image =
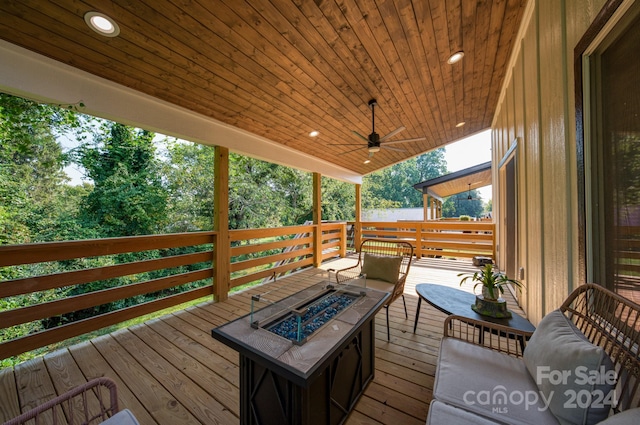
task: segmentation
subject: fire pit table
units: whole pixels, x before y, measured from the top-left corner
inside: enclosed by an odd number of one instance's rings
[[[391,294],[354,285],[336,285],[320,283],[272,304],[262,296],[253,296],[251,313],[212,330],[212,337],[240,353],[240,424],[316,424],[331,425],[342,424],[375,373],[375,315],[383,306]],[[257,309],[262,303],[269,303],[265,308]]]

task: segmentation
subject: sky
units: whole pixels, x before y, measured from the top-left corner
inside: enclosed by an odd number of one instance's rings
[[[445,157],[449,171],[454,172],[486,162],[491,161],[491,132],[488,130],[450,144],[445,147]],[[477,190],[481,195],[482,201],[486,201],[492,198],[492,190],[491,185]]]
[[[488,130],[450,144],[445,147],[445,158],[447,162],[448,171],[452,172],[471,167],[491,160],[491,135],[490,130]],[[81,171],[76,165],[65,167],[66,174],[72,179],[71,184],[81,184],[82,176]],[[478,189],[483,200],[486,201],[492,198],[491,185],[483,188]],[[78,143],[65,137],[60,140],[65,151],[74,147]]]

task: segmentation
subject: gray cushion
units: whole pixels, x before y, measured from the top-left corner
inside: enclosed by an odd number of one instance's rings
[[[615,380],[612,361],[603,349],[589,342],[586,338],[561,311],[557,310],[546,315],[541,321],[527,345],[524,355],[524,361],[529,372],[537,384],[542,394],[551,399],[549,408],[562,424],[595,424],[605,419],[609,413],[611,400],[599,396],[609,396],[613,390],[615,382],[605,382]],[[604,375],[599,374],[602,370],[606,371]]]
[[[500,423],[540,425],[552,424],[557,425],[557,421],[547,408],[539,394],[537,386],[529,374],[522,360],[487,348],[453,338],[443,338],[440,349],[434,387],[434,398],[448,404]],[[453,421],[444,425],[454,425]]]
[[[494,425],[498,423],[469,412],[465,410],[446,404],[437,400],[433,400],[430,404],[426,425]]]
[[[365,252],[361,273],[366,275],[367,279],[377,279],[395,284],[398,280],[400,267],[402,261],[402,257],[396,257],[378,256],[366,253]]]
[[[104,425],[139,425],[139,423],[129,409],[125,409],[120,411],[116,414],[102,423]]]
[[[599,423],[598,425],[636,425],[640,424],[640,408],[633,408],[614,415],[610,417],[604,421]]]

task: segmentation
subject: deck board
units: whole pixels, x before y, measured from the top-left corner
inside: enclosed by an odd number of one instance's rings
[[[85,376],[87,381],[96,378],[106,376],[114,380],[118,388],[118,397],[119,405],[136,412],[136,416],[140,423],[149,424],[153,425],[157,423],[151,416],[129,386],[121,379],[118,374],[107,361],[98,350],[94,344],[95,341],[87,341],[70,347],[69,350],[74,360]]]
[[[21,411],[18,401],[17,396],[16,380],[14,374],[13,368],[6,368],[1,370],[0,371],[0,400],[3,400],[0,404],[0,420],[7,418],[11,418],[19,415]]]
[[[129,408],[143,424],[239,424],[239,356],[237,352],[212,338],[210,332],[212,328],[249,313],[253,294],[263,294],[263,300],[276,301],[327,278],[326,268],[342,268],[354,263],[353,257],[325,263],[320,269],[311,269],[234,295],[222,303],[205,302],[159,318],[69,347],[0,372],[0,395],[3,401],[0,410],[0,422],[15,415],[18,409],[27,409],[75,385],[99,376],[107,376],[117,381],[120,406]],[[391,341],[387,341],[386,312],[383,308],[376,318],[376,370],[374,378],[346,421],[347,425],[382,424],[424,424],[432,394],[437,357],[445,315],[423,302],[417,332],[413,333],[414,319],[418,302],[415,284],[429,282],[457,286],[459,272],[474,270],[469,261],[455,261],[440,259],[421,259],[413,263],[405,288],[405,297],[408,313],[406,319],[402,301],[398,300],[389,308]],[[510,309],[522,314],[512,297],[506,296]],[[461,289],[471,291],[471,285]]]

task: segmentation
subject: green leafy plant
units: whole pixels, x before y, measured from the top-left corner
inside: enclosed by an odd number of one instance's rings
[[[486,287],[486,293],[484,290],[482,294],[487,294],[489,299],[498,299],[500,294],[504,294],[504,286],[510,283],[518,287],[523,287],[522,283],[514,279],[509,278],[498,270],[494,268],[493,264],[489,263],[474,273],[462,273],[458,274],[458,278],[464,276],[460,283],[461,286],[469,280],[475,282],[474,289],[478,286]]]

